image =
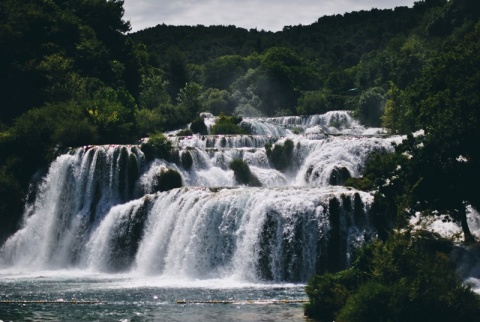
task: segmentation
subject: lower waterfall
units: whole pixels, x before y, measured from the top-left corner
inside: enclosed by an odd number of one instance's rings
[[[345,111],[329,112],[328,117],[247,119],[252,128],[262,128],[262,135],[242,136],[194,136],[186,138],[172,138],[178,155],[189,153],[193,164],[187,168],[180,162],[161,160],[147,161],[140,146],[99,146],[78,148],[58,157],[52,164],[40,185],[35,200],[26,206],[23,227],[6,241],[0,251],[0,271],[31,272],[69,270],[111,274],[116,273],[190,280],[231,279],[248,282],[305,282],[315,272],[334,271],[348,267],[357,248],[363,243],[376,237],[376,231],[368,215],[373,195],[341,186],[343,179],[351,176],[358,177],[369,154],[374,151],[392,151],[392,144],[401,138],[361,134],[372,130],[362,128]],[[290,139],[293,148],[291,161],[285,169],[277,170],[265,151],[264,143],[284,145]],[[238,184],[228,163],[237,159],[245,160],[262,187],[248,187]],[[178,171],[184,187],[158,193],[153,183],[166,168]],[[323,132],[315,138],[305,134],[293,134],[288,125],[310,129]],[[336,128],[327,122],[334,118]]]

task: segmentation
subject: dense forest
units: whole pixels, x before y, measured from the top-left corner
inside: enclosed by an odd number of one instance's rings
[[[140,138],[191,125],[190,132],[202,133],[205,127],[199,114],[206,111],[221,116],[214,133],[245,133],[236,125],[242,117],[320,114],[332,110],[352,110],[365,126],[386,127],[391,133],[407,135],[407,139],[395,148],[395,154],[372,154],[362,178],[350,179],[345,184],[367,191],[376,190],[373,210],[381,240],[386,241],[395,227],[403,225],[413,213],[420,212],[425,215],[443,214],[461,223],[466,244],[476,243],[466,221],[466,207],[479,208],[480,194],[473,188],[480,179],[480,3],[476,0],[426,0],[416,2],[413,7],[398,7],[392,10],[371,10],[321,17],[311,25],[286,26],[277,33],[254,29],[248,30],[231,26],[174,26],[160,25],[133,33],[125,20],[122,0],[3,0],[0,4],[0,154],[0,244],[18,228],[24,205],[33,192],[30,184],[39,178],[53,158],[68,147],[112,143],[136,143]],[[345,296],[330,311],[318,313],[332,318],[349,297]],[[380,296],[389,288],[377,280],[375,285],[366,283]],[[387,252],[392,248],[376,245],[364,251]],[[350,312],[342,311],[344,320],[362,320]],[[399,247],[406,242],[397,237],[392,247]],[[357,284],[342,294],[353,294],[355,287],[367,291]],[[341,283],[342,278],[332,275],[335,283]],[[326,278],[317,283],[334,283]]]

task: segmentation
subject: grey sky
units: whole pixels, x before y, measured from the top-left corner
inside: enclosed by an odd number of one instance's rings
[[[124,19],[129,20],[132,26],[132,32],[164,23],[168,25],[233,25],[247,29],[254,28],[261,30],[280,31],[285,25],[311,24],[322,16],[362,10],[393,8],[399,6],[413,6],[414,0],[286,0],[184,0],[124,0],[125,14]]]

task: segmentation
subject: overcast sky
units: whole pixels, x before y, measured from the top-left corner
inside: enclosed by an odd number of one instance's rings
[[[149,27],[164,23],[168,25],[233,25],[248,29],[255,28],[259,30],[280,31],[285,25],[311,24],[322,16],[362,10],[393,8],[399,6],[413,6],[414,0],[286,0],[160,0],[125,0],[124,5],[125,12],[124,19],[130,21],[133,32]]]

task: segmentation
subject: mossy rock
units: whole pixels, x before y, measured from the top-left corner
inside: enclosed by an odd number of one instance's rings
[[[179,172],[173,169],[168,169],[166,170],[162,170],[159,175],[155,176],[153,187],[154,191],[161,191],[159,192],[167,191],[173,189],[182,187],[183,183],[182,182],[182,178]]]
[[[151,136],[150,136],[147,142],[141,145],[141,151],[144,153],[146,160],[150,161],[156,158],[164,159],[165,160],[170,161],[171,159],[172,144],[170,140],[162,133],[157,133]]]
[[[190,170],[193,164],[193,159],[190,152],[188,150],[181,153],[181,162],[184,169],[189,170]]]
[[[176,135],[177,137],[192,136],[193,134],[193,132],[189,129],[185,129],[178,131]]]
[[[244,160],[240,159],[236,159],[232,161],[231,161],[229,165],[230,169],[234,171],[235,178],[238,183],[244,185],[256,187],[260,187],[261,185],[260,181],[259,180],[251,171],[248,165]]]
[[[282,171],[286,170],[292,163],[294,144],[292,140],[286,139],[283,145],[278,143],[273,146],[273,149],[271,144],[266,144],[265,147],[267,156],[273,165],[277,170]]]
[[[329,182],[330,185],[343,185],[344,183],[347,179],[351,178],[351,175],[349,171],[346,167],[334,167],[330,175]]]
[[[206,126],[203,118],[201,117],[199,117],[192,121],[192,122],[190,125],[190,130],[194,133],[204,135],[208,135],[208,130],[207,126]]]

